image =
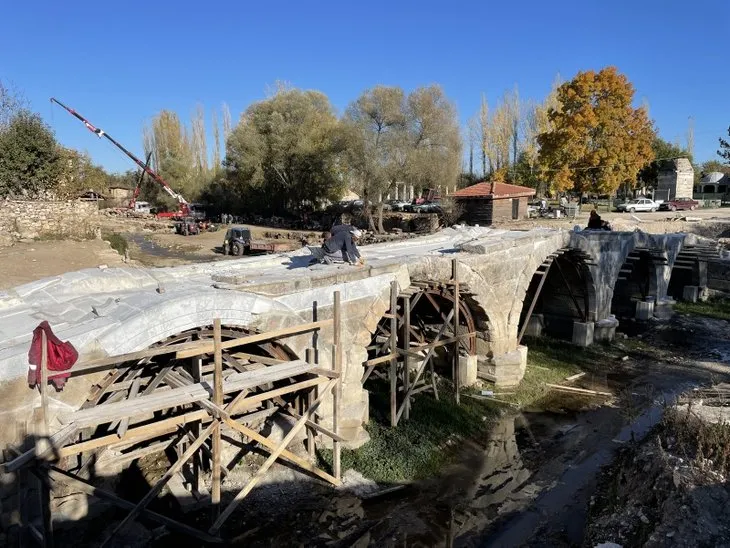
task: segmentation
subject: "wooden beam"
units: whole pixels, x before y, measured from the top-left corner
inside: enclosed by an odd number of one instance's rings
[[[240,503],[263,477],[268,470],[279,457],[302,428],[313,412],[317,409],[325,395],[339,380],[330,380],[324,390],[302,418],[297,422],[287,434],[276,449],[272,452],[268,458],[257,472],[246,485],[234,498],[218,518],[209,531],[212,534],[216,534],[228,518],[233,513]]]
[[[219,423],[214,426],[212,434],[212,454],[213,458],[212,467],[212,487],[211,491],[212,513],[212,520],[215,521],[218,517],[220,513],[221,487],[221,431]],[[222,351],[221,328],[221,322],[219,318],[214,319],[214,379],[213,402],[217,407],[221,407],[223,403]]]
[[[410,380],[409,374],[410,368],[410,357],[408,353],[410,346],[410,325],[411,319],[410,314],[411,310],[410,303],[410,297],[405,298],[403,321],[403,331],[402,342],[403,348],[406,352],[403,356],[403,382],[405,398],[401,405],[401,411],[404,410],[404,416],[406,420],[410,417],[410,394],[409,390]],[[396,425],[400,418],[402,412],[396,413]]]
[[[222,350],[264,341],[296,335],[323,328],[329,326],[333,320],[320,320],[320,321],[303,324],[266,332],[261,334],[249,335],[239,338],[224,341],[221,346]],[[199,341],[189,349],[185,349],[177,352],[175,356],[179,359],[189,358],[196,355],[214,353],[213,342]]]
[[[459,354],[460,342],[458,338],[459,332],[459,298],[458,263],[456,259],[452,259],[452,264],[453,296],[454,294],[453,305],[454,314],[453,317],[453,334],[455,339],[452,360],[452,377],[455,387],[455,399],[458,406],[460,402],[459,359]],[[432,361],[431,365],[433,389],[438,400],[438,394],[435,382],[435,374]]]
[[[546,279],[552,263],[552,261],[548,265],[538,284],[537,288],[529,307],[526,317],[518,335],[517,343],[519,346],[525,333],[534,310],[539,298]]]
[[[197,451],[198,449],[212,433],[215,428],[219,425],[219,421],[214,421],[187,449],[183,454],[166,472],[157,482],[147,494],[142,498],[127,516],[123,519],[106,539],[101,544],[102,548],[119,532],[125,528],[127,524],[134,520],[159,493],[167,483]]]
[[[335,290],[333,298],[333,362],[332,364],[333,372],[339,376],[334,382],[333,401],[333,412],[332,416],[334,433],[339,436],[339,423],[340,409],[342,397],[342,383],[341,379],[342,357],[341,328],[341,305],[340,292]],[[341,445],[338,439],[333,439],[333,475],[339,480],[341,477]],[[302,420],[303,420],[315,410],[310,408]]]
[[[397,289],[398,285],[396,280],[391,281],[390,296],[390,333],[388,362],[390,362],[389,378],[390,384],[390,405],[391,427],[396,427],[397,397],[397,303]]]
[[[253,362],[257,362],[266,365],[276,365],[280,364],[285,363],[290,360],[282,360],[243,352],[239,352],[231,354],[234,358],[241,359],[246,359]]]
[[[141,378],[137,376],[134,380],[129,390],[128,399],[134,399],[138,394],[140,388]],[[117,430],[117,434],[120,438],[124,436],[128,430],[130,417],[126,415],[120,422],[119,426]]]

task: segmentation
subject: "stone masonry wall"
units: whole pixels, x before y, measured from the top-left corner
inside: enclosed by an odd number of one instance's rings
[[[99,211],[97,202],[79,201],[30,201],[0,200],[0,245],[8,245],[14,240],[29,238],[50,237],[89,237],[98,225]]]

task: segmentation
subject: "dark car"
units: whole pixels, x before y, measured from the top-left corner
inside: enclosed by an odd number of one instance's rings
[[[671,200],[660,203],[659,210],[667,210],[671,211],[684,210],[694,210],[699,206],[699,202],[693,199],[689,198],[676,198]]]
[[[234,227],[228,229],[225,236],[223,246],[223,253],[226,255],[240,256],[249,251],[251,242],[251,234],[250,229],[241,227]]]

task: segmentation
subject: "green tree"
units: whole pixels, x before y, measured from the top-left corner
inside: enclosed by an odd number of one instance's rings
[[[655,135],[652,144],[652,148],[655,159],[647,164],[639,171],[637,180],[645,186],[652,187],[656,187],[661,161],[671,159],[683,157],[687,158],[692,162],[692,155],[686,150]]]
[[[716,160],[711,160],[703,163],[699,166],[699,172],[703,174],[714,172],[718,172],[728,174],[730,174],[730,164],[724,164]]]
[[[722,138],[719,138],[720,148],[717,152],[718,156],[719,156],[723,159],[725,164],[730,165],[730,142],[729,142]],[[728,129],[728,134],[730,137],[730,126]]]
[[[556,190],[561,191],[572,189],[583,192],[613,193],[621,184],[635,180],[639,170],[654,159],[652,147],[655,132],[644,108],[633,108],[634,89],[626,77],[618,72],[615,67],[607,67],[598,72],[592,71],[581,72],[571,81],[561,85],[557,92],[560,109],[550,108],[548,116],[553,127],[538,137],[540,163],[547,168]]]
[[[421,189],[452,186],[458,182],[461,168],[461,137],[456,110],[439,86],[433,85],[416,89],[407,97],[399,87],[378,86],[363,93],[346,111],[345,122],[350,140],[347,157],[351,175],[365,202],[365,210],[370,228],[375,230],[375,224],[370,213],[369,202],[378,203],[378,231],[383,232],[382,216],[383,212],[382,197],[394,188],[396,182],[405,181]]]
[[[269,99],[250,105],[227,140],[225,164],[228,178],[241,196],[251,196],[250,206],[259,206],[261,212],[280,214],[320,207],[327,202],[339,199],[345,186],[341,158],[345,145],[344,132],[327,97],[319,91],[279,88]]]
[[[59,160],[59,148],[51,131],[38,115],[25,110],[20,110],[11,118],[6,127],[0,130],[0,196],[16,196],[37,197],[46,192],[52,192],[61,173],[61,166]]]
[[[84,153],[71,149],[60,147],[59,151],[60,169],[58,181],[54,188],[57,196],[66,198],[77,196],[87,190],[93,190],[102,194],[107,188],[108,176],[100,166],[94,165],[88,153]]]
[[[0,130],[6,128],[10,123],[22,110],[27,109],[27,101],[17,89],[6,86],[0,80]]]

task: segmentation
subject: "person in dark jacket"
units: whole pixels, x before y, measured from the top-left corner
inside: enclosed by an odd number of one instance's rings
[[[353,264],[361,264],[361,257],[356,245],[357,240],[361,237],[361,231],[349,226],[349,230],[345,229],[345,225],[339,225],[331,229],[331,236],[322,246],[323,255],[322,262],[329,264],[336,262],[345,262]]]
[[[592,210],[590,213],[587,229],[600,230],[611,230],[611,227],[607,221],[603,221],[599,215],[596,210]]]

